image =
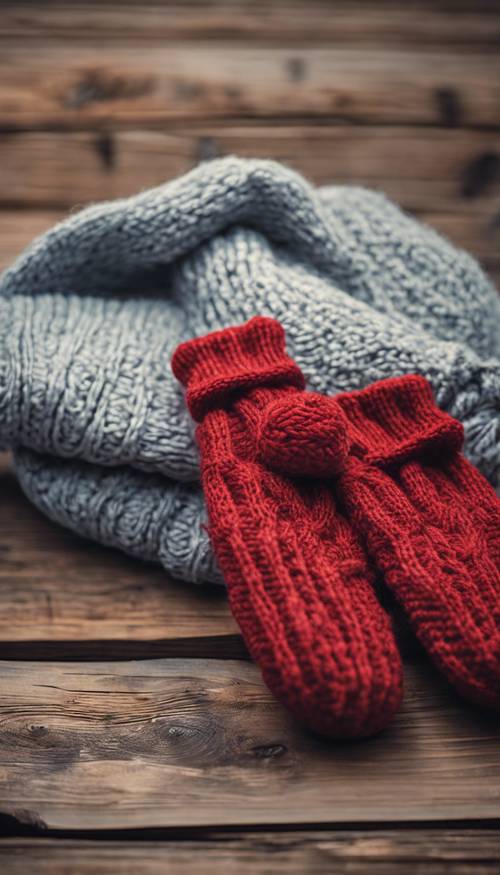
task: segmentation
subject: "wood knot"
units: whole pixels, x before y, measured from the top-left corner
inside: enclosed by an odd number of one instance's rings
[[[251,748],[251,751],[256,758],[263,759],[271,759],[280,757],[287,753],[288,749],[286,745],[279,743],[258,745]]]
[[[457,89],[451,86],[445,86],[434,89],[434,99],[441,123],[448,127],[457,127],[462,121],[464,112],[461,98]]]
[[[94,142],[94,146],[105,170],[110,172],[115,167],[116,161],[116,142],[112,133],[105,131],[101,131],[96,135]]]
[[[304,80],[307,76],[307,65],[304,59],[300,57],[291,57],[285,62],[289,80],[293,82],[299,82]]]
[[[132,77],[130,73],[116,73],[100,68],[95,68],[83,71],[77,80],[63,96],[63,104],[66,109],[81,109],[93,103],[105,102],[142,96],[153,91],[154,85],[152,77],[148,76]]]
[[[29,727],[31,735],[36,738],[40,738],[46,736],[49,732],[48,726],[40,725],[33,725]]]
[[[495,152],[484,152],[468,164],[463,173],[462,194],[465,198],[473,198],[484,194],[486,190],[492,186],[500,176],[500,156]]]

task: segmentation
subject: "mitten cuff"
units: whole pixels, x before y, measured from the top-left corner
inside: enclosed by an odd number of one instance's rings
[[[339,395],[335,398],[348,419],[352,451],[379,465],[399,463],[424,456],[447,455],[460,450],[463,443],[463,427],[460,423],[439,409],[435,403],[431,387],[425,378],[418,375],[410,375],[380,381],[363,390]]]
[[[285,352],[285,337],[283,329],[276,320],[257,316],[244,325],[215,332],[204,337],[185,342],[178,347],[172,359],[172,369],[175,375],[186,388],[186,399],[191,415],[199,422],[209,410],[224,404],[235,392],[259,387],[292,386],[303,389],[305,382],[301,370]]]

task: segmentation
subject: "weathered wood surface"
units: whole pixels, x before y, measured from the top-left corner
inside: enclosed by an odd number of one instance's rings
[[[403,43],[423,48],[439,46],[443,51],[459,47],[462,52],[469,52],[477,47],[495,52],[500,44],[500,22],[497,15],[498,4],[490,0],[480,3],[422,0],[417,4],[403,4],[398,0],[356,0],[295,2],[291,0],[254,0],[250,3],[232,0],[178,3],[142,2],[138,15],[136,0],[109,0],[99,3],[93,2],[3,3],[0,39],[21,38],[25,40],[48,37],[78,41],[129,41],[134,45],[176,39],[229,41],[237,40],[270,43],[282,42],[365,46],[369,45],[384,49]]]
[[[201,159],[231,152],[286,161],[317,183],[344,182],[377,187],[472,251],[497,280],[499,272],[500,118],[500,3],[490,2],[473,5],[457,2],[399,4],[393,0],[334,4],[315,0],[310,4],[279,0],[269,3],[192,2],[185,4],[146,3],[138,16],[134,3],[113,1],[100,4],[4,4],[0,37],[0,207],[30,210],[28,217],[6,213],[0,219],[6,229],[0,244],[0,261],[5,267],[38,230],[49,226],[60,210],[78,207],[94,200],[126,195],[186,171]]]
[[[429,51],[424,53],[401,45],[388,54],[377,49],[312,46],[296,47],[203,43],[173,41],[134,48],[122,43],[108,43],[105,48],[47,39],[30,42],[12,39],[4,42],[0,57],[0,127],[27,129],[35,127],[91,127],[100,122],[110,125],[162,125],[174,119],[220,119],[237,116],[280,119],[304,117],[375,124],[435,124],[498,127],[500,98],[500,54]]]
[[[147,130],[86,132],[39,132],[1,135],[0,206],[67,209],[97,200],[126,196],[166,181],[190,170],[202,159],[231,154],[282,161],[302,173],[315,184],[347,184],[364,185],[382,190],[408,210],[460,214],[471,218],[482,217],[500,225],[500,132],[483,131],[382,127],[241,124],[170,126],[168,133]]]
[[[500,869],[500,833],[492,830],[452,830],[446,833],[428,828],[418,832],[411,830],[288,832],[263,832],[209,833],[194,839],[137,842],[30,839],[7,839],[0,843],[0,866],[7,875],[25,875],[28,871],[41,875],[138,875],[232,875],[236,872],[246,875],[276,875],[281,872],[290,875],[323,875],[328,872],[337,875],[399,875],[403,872],[420,872],[426,875],[491,875]]]
[[[220,587],[198,587],[172,580],[162,568],[125,557],[117,551],[102,547],[77,536],[44,518],[24,497],[12,473],[8,470],[6,457],[0,458],[0,657],[116,658],[142,657],[155,655],[242,656],[246,654],[238,628],[229,610],[224,589]]]
[[[405,703],[392,727],[377,737],[363,742],[334,744],[311,737],[279,705],[263,685],[257,668],[249,662],[172,659],[106,663],[0,663],[0,812],[23,822],[55,829],[94,830],[129,828],[269,824],[312,824],[410,821],[469,820],[498,817],[500,806],[500,731],[498,719],[465,707],[428,668],[407,665]]]
[[[0,842],[0,871],[14,875],[28,871],[70,875],[189,872],[277,872],[399,875],[400,871],[468,875],[499,870],[499,832],[481,829],[466,832],[450,827],[457,820],[480,824],[500,815],[500,753],[498,720],[466,707],[426,666],[408,665],[406,703],[394,726],[380,737],[356,744],[331,745],[308,736],[272,699],[246,655],[222,591],[176,584],[163,571],[87,542],[49,522],[30,506],[0,461],[0,659],[83,659],[87,662],[31,663],[3,662],[0,666],[0,821],[16,835],[36,824],[71,830],[186,828],[190,837],[161,833],[162,842],[76,841],[18,838]],[[352,183],[377,187],[476,255],[496,280],[500,279],[500,4],[497,0],[339,1],[254,0],[191,0],[185,3],[126,0],[39,3],[1,3],[0,24],[0,268],[6,267],[29,242],[69,211],[92,201],[126,195],[186,171],[200,160],[228,153],[282,159],[317,183]],[[192,657],[107,664],[101,660],[158,657]],[[301,824],[314,831],[268,832]],[[260,823],[266,831],[240,831]]]
[[[210,585],[197,586],[174,580],[159,566],[139,561],[80,537],[48,520],[26,500],[9,467],[8,455],[0,455],[0,659],[125,659],[171,656],[230,658],[247,658],[247,651],[229,608],[224,588]],[[389,604],[401,650],[407,656],[419,655],[421,651],[407,623],[395,604]]]

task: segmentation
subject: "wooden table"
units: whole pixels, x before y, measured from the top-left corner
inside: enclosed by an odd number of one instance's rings
[[[172,582],[163,571],[88,542],[45,520],[24,498],[4,457],[0,465],[0,831],[0,871],[9,875],[109,875],[173,873],[350,873],[490,873],[500,871],[500,733],[498,719],[465,705],[427,663],[406,631],[402,635],[406,676],[405,703],[393,726],[377,738],[357,743],[328,744],[304,732],[271,697],[247,655],[221,590]],[[183,172],[202,159],[229,152],[284,160],[318,182],[350,182],[379,188],[475,253],[494,277],[500,278],[500,3],[452,0],[408,2],[296,0],[164,3],[107,0],[101,3],[3,3],[0,13],[0,259],[5,267],[27,242],[68,211],[93,200],[128,194]]]

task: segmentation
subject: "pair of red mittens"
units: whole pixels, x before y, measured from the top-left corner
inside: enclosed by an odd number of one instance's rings
[[[428,383],[418,375],[387,380],[360,391],[329,398],[304,391],[304,375],[286,353],[284,331],[275,320],[257,317],[249,323],[182,344],[173,356],[173,371],[187,389],[187,403],[196,422],[211,541],[228,588],[229,603],[251,654],[275,696],[311,729],[331,737],[369,736],[388,725],[398,708],[402,697],[402,666],[389,618],[377,600],[373,587],[373,566],[379,569],[405,610],[418,637],[449,680],[469,699],[493,707],[500,707],[500,503],[490,486],[459,452],[463,438],[461,425],[435,406]]]

